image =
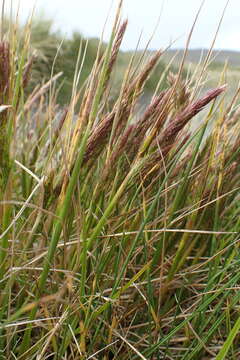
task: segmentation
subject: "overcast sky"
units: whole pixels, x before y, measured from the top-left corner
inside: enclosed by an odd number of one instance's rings
[[[159,25],[152,41],[150,47],[154,49],[165,47],[172,41],[178,39],[175,43],[173,47],[184,47],[187,36],[202,0],[125,0],[124,7],[123,16],[129,18],[129,25],[122,48],[127,49],[134,49],[142,30],[143,32],[141,47],[145,45],[152,33],[156,25],[161,14]],[[63,34],[70,34],[73,30],[77,30],[81,32],[86,36],[95,37],[100,37],[108,13],[112,3],[113,3],[112,9],[109,13],[113,14],[118,0],[20,0],[20,12],[22,18],[26,18],[36,1],[36,13],[43,11],[48,16],[54,20],[56,28],[61,29]],[[206,0],[193,35],[191,43],[191,48],[206,48],[210,46],[227,0]],[[230,0],[216,43],[215,48],[222,49],[230,49],[240,51],[240,0]],[[112,17],[109,18],[109,24],[106,28],[104,39],[109,39],[110,27]],[[19,0],[12,0],[16,7]],[[7,4],[11,0],[6,0]]]

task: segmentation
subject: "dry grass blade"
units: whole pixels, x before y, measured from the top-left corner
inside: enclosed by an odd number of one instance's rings
[[[236,339],[236,320],[240,300],[239,285],[239,218],[240,142],[238,116],[239,87],[230,100],[229,92],[225,93],[226,65],[215,86],[203,81],[202,76],[209,62],[210,51],[199,75],[200,64],[189,70],[185,63],[190,40],[203,3],[195,19],[180,65],[176,56],[167,65],[164,51],[122,52],[121,46],[128,22],[121,20],[122,0],[118,5],[109,42],[83,39],[79,34],[63,41],[60,33],[51,33],[49,24],[33,26],[28,22],[24,29],[8,21],[0,44],[0,181],[0,347],[6,358],[67,359],[113,359],[124,360],[168,358],[209,359],[220,350],[219,355],[229,351],[229,357],[239,359],[239,345]],[[63,73],[62,84],[57,83]],[[218,106],[215,100],[222,96]],[[51,79],[43,84],[42,79]]]
[[[178,134],[191,119],[196,115],[210,102],[215,99],[226,90],[226,84],[220,87],[212,90],[208,92],[205,96],[198,100],[190,104],[179,114],[175,118],[170,121],[169,125],[163,132],[159,137],[158,141],[162,149],[164,156],[169,151],[176,138]]]

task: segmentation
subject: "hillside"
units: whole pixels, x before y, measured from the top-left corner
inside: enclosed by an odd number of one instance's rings
[[[240,52],[235,51],[223,50],[213,50],[212,55],[213,62],[216,66],[219,65],[219,66],[223,65],[227,61],[229,65],[229,67],[236,67],[240,68]],[[208,49],[189,49],[187,55],[186,62],[191,63],[197,64],[198,63],[200,59],[204,59],[207,55],[208,53]],[[182,58],[184,53],[184,49],[171,49],[173,50],[168,50],[168,51],[164,56],[167,62],[168,61],[173,58],[175,58],[175,63],[179,63],[180,62]]]
[[[79,82],[79,88],[84,84],[90,72],[96,57],[99,43],[99,39],[85,39],[81,33],[74,33],[71,38],[64,39],[61,33],[52,31],[52,20],[36,19],[33,23],[32,27],[31,42],[31,52],[34,56],[32,71],[33,72],[29,89],[31,91],[40,83],[51,76],[52,68],[54,73],[62,72],[62,75],[57,85],[61,85],[61,90],[58,94],[57,102],[63,105],[67,103],[71,97],[72,87],[76,66],[78,60],[79,46],[80,48],[80,54],[79,65],[85,58]],[[240,52],[232,51],[222,51],[214,50],[212,54],[212,61],[208,67],[207,81],[207,85],[212,87],[215,86],[219,78],[219,74],[222,70],[226,61],[228,61],[228,81],[233,85],[232,89],[236,88],[238,80],[240,67]],[[160,89],[165,89],[167,85],[167,76],[169,72],[177,73],[179,64],[184,54],[184,49],[171,49],[162,55],[158,64],[153,71],[145,87],[145,94],[150,97],[161,78],[161,84]],[[116,69],[112,77],[112,96],[119,87],[132,57],[134,57],[134,64],[143,61],[142,57],[143,51],[139,51],[135,53],[132,51],[119,51]],[[187,72],[191,73],[196,70],[196,65],[207,56],[208,49],[189,49],[187,56],[183,76],[186,77]],[[24,32],[22,28],[18,33],[19,39],[19,44],[22,44]],[[145,53],[144,62],[156,51],[150,50]],[[101,53],[103,54],[107,44],[101,45]],[[10,23],[6,21],[6,30]]]

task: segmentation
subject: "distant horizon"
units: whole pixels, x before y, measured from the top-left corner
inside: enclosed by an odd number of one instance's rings
[[[212,51],[217,52],[229,52],[240,53],[240,50],[231,49],[217,48],[213,47]],[[195,51],[208,51],[210,50],[210,46],[209,48],[193,47],[189,46],[188,50]],[[171,51],[178,50],[183,51],[186,49],[183,47],[174,48],[176,47],[170,47],[170,48],[165,51]],[[121,51],[126,52],[132,52],[136,49],[121,49]],[[158,51],[159,49],[159,48],[154,48],[148,47],[147,50],[150,51]],[[144,49],[145,48],[140,48],[136,50],[139,51],[143,51]],[[90,39],[98,39],[95,37],[91,38],[87,38]],[[240,58],[239,61],[240,63]],[[160,49],[161,50],[161,46]]]
[[[197,13],[203,0],[183,0],[179,2],[175,0],[149,0],[145,3],[138,0],[125,0],[123,10],[123,18],[129,18],[128,28],[123,41],[122,50],[127,51],[134,50],[139,38],[142,33],[142,39],[139,46],[144,49],[146,44],[151,37],[159,19],[159,25],[152,40],[149,48],[153,50],[166,47],[175,40],[172,49],[184,49],[189,33]],[[26,19],[35,3],[37,3],[35,15],[44,14],[47,19],[53,19],[54,29],[61,30],[62,35],[67,37],[75,31],[77,31],[87,38],[100,38],[104,24],[108,14],[109,16],[104,35],[104,41],[108,41],[110,36],[111,28],[118,1],[119,0],[103,0],[100,2],[96,0],[81,1],[77,2],[74,0],[50,0],[20,0],[20,19]],[[227,0],[206,0],[202,9],[194,30],[189,48],[192,49],[208,49],[210,48],[226,4]],[[215,49],[219,50],[240,52],[240,27],[239,23],[240,11],[240,4],[239,0],[231,0],[226,10],[216,41]],[[16,11],[17,4],[12,3]]]
[[[33,19],[36,20],[44,20],[48,21],[48,20],[53,22],[53,27],[52,32],[59,32],[60,36],[68,38],[70,38],[76,33],[80,34],[83,38],[88,39],[100,39],[100,36],[88,36],[77,29],[73,30],[69,33],[66,35],[57,27],[52,18],[48,17],[45,16],[41,17],[35,15]],[[213,47],[212,51],[221,52],[229,52],[240,53],[240,47],[239,49],[227,48],[221,48]],[[192,46],[190,42],[188,49],[188,50],[195,51],[208,51],[211,47]],[[168,48],[169,49],[165,51],[181,50],[185,50],[185,46],[173,47],[169,46],[171,45],[167,45],[166,48]],[[160,49],[165,50],[165,47],[158,47],[154,48],[150,46],[146,48],[149,51],[157,51]],[[126,52],[131,52],[136,50],[136,46],[131,48],[121,48],[121,51]],[[146,49],[143,45],[142,47],[137,49],[137,51],[142,51]],[[108,39],[104,39],[104,43],[108,43]]]

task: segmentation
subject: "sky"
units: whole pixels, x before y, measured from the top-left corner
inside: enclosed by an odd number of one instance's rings
[[[125,50],[135,48],[140,36],[142,33],[140,47],[143,48],[151,37],[154,31],[154,36],[149,47],[152,49],[159,49],[168,46],[173,43],[172,48],[181,48],[185,46],[187,38],[197,12],[203,0],[124,0],[123,18],[128,18],[129,24],[122,47]],[[80,32],[87,37],[100,37],[108,14],[110,14],[104,33],[104,40],[108,41],[113,20],[113,15],[119,0],[20,0],[20,15],[21,19],[26,19],[36,2],[36,14],[42,14],[53,19],[55,28],[61,30],[62,34],[68,36],[75,30]],[[227,0],[205,0],[205,2],[196,25],[190,45],[191,48],[206,48],[210,47],[216,31]],[[217,49],[226,49],[240,51],[240,0],[230,0],[214,47]],[[13,4],[14,8],[17,8],[18,0],[12,0]],[[11,0],[5,0],[8,5]]]

